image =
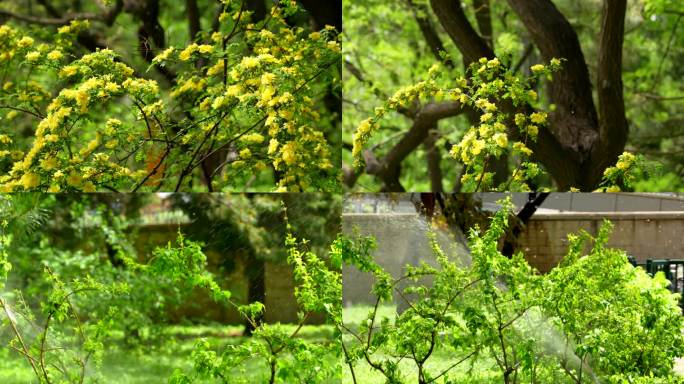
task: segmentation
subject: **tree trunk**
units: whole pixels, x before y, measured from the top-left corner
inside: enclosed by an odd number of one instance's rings
[[[248,282],[248,303],[259,302],[263,304],[265,303],[265,262],[254,256],[249,256],[246,262],[245,271]],[[254,330],[254,326],[248,321],[246,321],[244,335],[247,336],[251,336]],[[259,316],[256,320],[257,325],[261,323],[263,319],[263,316]]]

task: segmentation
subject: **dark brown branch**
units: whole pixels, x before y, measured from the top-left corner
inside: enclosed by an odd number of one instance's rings
[[[200,15],[197,0],[186,0],[186,8],[188,23],[189,35],[191,41],[195,39],[201,30],[200,19]]]
[[[417,4],[412,0],[406,0],[411,10],[425,40],[430,50],[436,59],[452,69],[454,65],[451,59],[443,57],[441,53],[446,51],[444,45],[428,15],[428,8],[423,4]]]
[[[622,72],[622,52],[626,6],[627,0],[604,0],[601,25],[601,34],[599,44],[599,51],[597,77],[599,109],[600,148],[595,151],[599,161],[607,166],[615,162],[619,154],[623,151],[627,137],[627,125],[623,95],[623,88],[621,76]]]
[[[72,21],[79,20],[101,21],[111,26],[118,15],[122,11],[123,5],[123,0],[117,0],[114,7],[110,10],[99,14],[93,13],[75,13],[62,15],[48,3],[42,2],[48,13],[52,17],[41,17],[29,15],[25,15],[11,12],[6,10],[0,10],[0,14],[21,21],[34,24],[59,26],[68,24]]]
[[[423,143],[428,167],[428,171],[431,187],[430,192],[443,192],[444,190],[442,182],[443,177],[440,164],[441,160],[441,155],[439,149],[435,144],[438,137],[436,123],[430,129],[427,137]]]
[[[480,57],[486,57],[490,59],[495,57],[494,53],[483,38],[477,33],[468,20],[459,1],[445,0],[429,0],[434,12],[442,25],[463,56],[465,61],[469,63],[477,61]]]
[[[511,7],[521,19],[545,61],[549,61],[553,58],[564,58],[563,69],[554,74],[554,78],[550,85],[550,101],[556,104],[558,110],[550,115],[550,124],[556,128],[554,132],[562,143],[580,155],[580,162],[586,160],[598,134],[598,119],[592,96],[591,83],[588,70],[578,37],[573,28],[565,17],[550,0],[507,0]]]
[[[56,17],[60,17],[60,12],[47,1],[49,0],[37,0],[37,2],[43,6],[48,14],[53,17],[58,18]]]
[[[90,13],[68,14],[61,17],[41,17],[19,14],[0,9],[0,15],[16,19],[17,20],[34,24],[49,25],[56,25],[54,26],[69,24],[71,21],[87,19],[92,20],[98,20],[102,19],[102,15]]]
[[[442,119],[455,116],[463,112],[462,105],[458,102],[444,102],[442,103],[430,103],[422,107],[416,115],[412,126],[387,154],[380,162],[377,166],[371,166],[367,161],[366,168],[367,173],[376,175],[384,182],[383,191],[390,191],[395,192],[405,190],[399,183],[399,178],[401,167],[401,162],[425,140],[431,128],[436,126],[437,122]]]
[[[489,0],[473,0],[473,6],[475,9],[475,15],[479,31],[482,38],[487,44],[490,48],[494,49],[493,42],[493,31],[491,19],[491,11],[490,4]]]

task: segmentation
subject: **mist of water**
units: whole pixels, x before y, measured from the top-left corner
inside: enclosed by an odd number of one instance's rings
[[[458,264],[467,267],[471,264],[472,258],[467,247],[465,235],[461,232],[432,226],[424,216],[408,213],[387,212],[367,214],[344,214],[343,219],[345,231],[350,234],[353,227],[362,234],[375,236],[377,241],[376,261],[397,279],[402,275],[407,264],[415,266],[426,263],[436,267],[437,263],[430,247],[426,234],[430,231],[434,232],[438,243],[446,255]],[[544,316],[538,308],[529,311],[513,325],[524,337],[534,339],[541,354],[555,358],[568,369],[577,372],[581,369],[584,377],[588,377],[595,383],[600,383],[587,361],[582,359],[574,353],[575,345]],[[363,302],[369,304],[372,300],[368,294],[372,282],[367,280],[368,276],[363,277],[359,272],[348,268],[344,273],[345,283],[344,299],[347,304]],[[405,298],[395,292],[394,301],[397,305],[397,312],[402,314],[409,306]],[[427,278],[418,282],[429,286],[431,280]],[[397,287],[403,289],[409,282]]]

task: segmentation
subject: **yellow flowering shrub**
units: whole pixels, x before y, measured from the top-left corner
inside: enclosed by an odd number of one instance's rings
[[[632,188],[635,182],[646,177],[655,175],[661,173],[661,165],[657,163],[648,161],[641,155],[628,152],[624,152],[619,156],[615,165],[604,170],[603,178],[599,188],[594,192],[619,192],[626,188]]]
[[[114,50],[102,49],[85,54],[74,46],[79,33],[89,28],[88,21],[76,21],[56,28],[49,39],[42,35],[30,35],[19,25],[0,25],[0,62],[11,75],[0,87],[0,104],[12,107],[0,109],[0,120],[18,120],[32,134],[27,137],[7,124],[0,124],[0,191],[82,191],[195,190],[241,190],[252,177],[261,180],[260,188],[291,191],[338,190],[339,155],[333,150],[331,141],[334,116],[322,116],[327,110],[321,96],[331,87],[339,87],[340,41],[336,30],[328,26],[319,31],[288,24],[284,18],[301,11],[295,2],[278,2],[264,21],[251,21],[250,12],[243,12],[240,2],[225,1],[220,26],[209,39],[202,36],[184,47],[167,47],[149,60],[150,69],[136,68]],[[159,82],[146,74],[155,66],[173,73],[172,85]]]
[[[451,147],[450,156],[464,166],[461,179],[462,191],[489,190],[493,189],[510,190],[530,190],[526,182],[541,174],[542,170],[531,158],[533,154],[528,143],[536,141],[540,126],[547,125],[547,113],[542,111],[525,112],[524,105],[535,105],[537,95],[530,88],[539,77],[549,75],[560,68],[561,60],[554,59],[549,65],[536,65],[531,68],[532,77],[522,78],[514,74],[496,58],[490,60],[483,58],[472,64],[466,72],[466,76],[454,79],[452,74],[443,74],[438,64],[428,70],[427,79],[401,89],[388,99],[384,106],[376,109],[374,116],[362,121],[355,132],[352,152],[357,168],[363,165],[362,151],[376,130],[380,128],[380,122],[387,111],[409,106],[417,101],[425,103],[434,102],[455,101],[479,113],[479,124],[466,130],[459,141]],[[492,185],[494,178],[488,167],[492,160],[507,154],[517,163],[508,181],[500,185]],[[506,104],[512,104],[515,113],[507,112]]]

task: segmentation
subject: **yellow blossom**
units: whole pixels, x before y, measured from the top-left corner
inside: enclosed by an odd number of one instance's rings
[[[200,53],[207,54],[212,53],[214,49],[214,47],[210,45],[203,44],[198,46],[198,49]]]
[[[60,76],[65,77],[70,77],[75,75],[78,71],[78,67],[73,65],[69,65],[64,67],[60,70]]]
[[[82,178],[79,174],[75,172],[71,172],[67,178],[66,180],[67,184],[73,187],[80,187],[80,186],[82,182]]]
[[[493,116],[492,113],[485,113],[480,116],[480,121],[482,122],[486,122],[492,119]]]
[[[517,126],[521,127],[525,124],[526,120],[526,119],[525,115],[521,113],[516,113],[514,119]]]
[[[76,101],[80,108],[80,112],[82,113],[86,113],[88,109],[89,97],[89,96],[85,91],[81,90],[79,90],[76,95]]]
[[[528,156],[532,155],[532,150],[525,146],[525,144],[521,142],[516,142],[513,144],[513,148],[515,152],[516,151]]]
[[[117,84],[113,82],[107,82],[104,87],[106,91],[113,93],[115,93],[119,91],[120,90],[120,86]]]
[[[373,122],[371,118],[362,121],[358,127],[356,132],[360,135],[368,134],[371,130],[373,126]]]
[[[315,41],[320,39],[321,35],[320,32],[313,32],[309,34],[309,37],[310,39]]]
[[[536,74],[536,73],[540,73],[540,72],[544,71],[545,67],[545,66],[541,64],[538,64],[534,65],[530,68],[532,72]]]
[[[211,105],[213,109],[219,109],[226,105],[227,103],[226,98],[223,96],[218,96],[213,100],[212,105]]]
[[[26,37],[22,37],[17,43],[17,46],[21,48],[25,48],[30,46],[33,45],[34,41],[31,37],[25,36]]]
[[[207,70],[207,74],[208,76],[212,76],[223,73],[224,64],[224,60],[221,60]]]
[[[51,184],[47,191],[49,193],[57,193],[61,191],[61,189],[60,185],[56,184]]]
[[[272,84],[275,79],[276,76],[274,74],[270,73],[264,73],[261,77],[261,84],[264,85],[268,85]]]
[[[294,165],[297,161],[296,147],[296,143],[291,141],[282,146],[281,151],[282,158],[284,162],[288,165]]]
[[[163,51],[152,60],[155,63],[157,63],[168,60],[168,59],[175,49],[173,46],[171,46]]]
[[[502,133],[496,133],[493,137],[493,139],[499,147],[504,148],[506,148],[508,144],[508,140],[506,134]]]
[[[623,154],[619,156],[618,161],[616,164],[617,168],[623,171],[629,169],[636,159],[636,157],[632,154],[628,152],[624,152]]]
[[[34,62],[38,60],[39,59],[41,55],[40,52],[37,51],[33,51],[26,54],[26,60],[30,62]]]
[[[239,156],[242,159],[249,159],[252,155],[252,154],[249,148],[245,148],[240,151]]]
[[[237,84],[229,86],[226,90],[225,95],[229,97],[236,97],[240,95],[243,91],[242,86],[238,84]]]
[[[253,134],[249,134],[242,136],[240,140],[246,143],[256,144],[260,144],[261,143],[265,140],[264,136],[258,133],[251,133]]]
[[[59,60],[63,57],[63,53],[60,50],[56,49],[47,54],[47,58],[50,60],[55,61]]]
[[[91,182],[89,181],[84,184],[83,189],[84,192],[91,193],[96,192],[96,188],[94,184]]]
[[[543,112],[535,112],[530,115],[530,120],[534,123],[538,124],[542,124],[546,122],[547,116],[547,114]]]
[[[259,59],[255,57],[249,56],[247,56],[242,59],[240,64],[243,68],[248,69],[254,68],[260,64]]]
[[[43,158],[40,162],[40,166],[44,169],[47,170],[51,170],[57,167],[58,165],[58,159],[52,156],[51,156]]]
[[[279,143],[277,139],[274,138],[270,140],[268,148],[268,154],[270,155],[274,153],[278,149]]]
[[[36,174],[31,172],[27,172],[22,176],[20,180],[20,184],[22,185],[25,190],[31,189],[37,187],[40,183],[40,176]]]
[[[198,44],[194,43],[185,48],[179,55],[178,58],[182,61],[187,61],[191,58],[193,53],[198,49]]]
[[[471,151],[472,154],[476,156],[481,153],[481,152],[485,147],[485,143],[483,140],[477,139],[472,142]]]
[[[265,86],[261,93],[261,100],[265,102],[271,100],[276,91],[275,91],[274,87],[270,86]]]

